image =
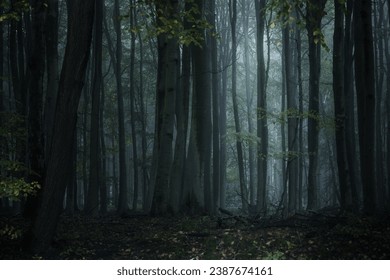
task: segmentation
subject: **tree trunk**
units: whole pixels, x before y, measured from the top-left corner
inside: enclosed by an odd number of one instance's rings
[[[152,207],[151,211],[153,215],[167,215],[169,210],[169,196],[170,178],[173,156],[173,150],[172,145],[173,141],[173,137],[175,106],[175,98],[177,87],[177,82],[178,46],[176,38],[168,38],[168,35],[163,33],[158,36],[158,43],[159,69],[157,85],[158,102],[160,105],[158,114],[161,119],[161,123],[158,127],[156,139],[157,143],[157,160],[156,175]],[[162,13],[172,19],[177,12],[178,0],[170,0],[168,4],[156,3],[157,17],[159,23]]]
[[[361,190],[358,170],[359,160],[357,153],[356,147],[358,143],[355,136],[355,95],[353,77],[353,62],[354,28],[354,24],[352,24],[352,16],[354,1],[352,0],[347,0],[347,11],[345,14],[345,18],[344,63],[344,86],[345,104],[349,104],[349,106],[345,106],[345,111],[346,115],[345,120],[345,131],[346,151],[346,155],[349,177],[349,188],[351,189],[352,203],[353,212],[359,212],[359,190]]]
[[[90,142],[90,162],[89,185],[85,210],[86,214],[94,216],[97,216],[99,212],[99,195],[101,167],[101,151],[99,134],[100,120],[101,91],[102,77],[102,34],[103,30],[102,28],[103,12],[104,0],[96,0],[95,17],[93,49],[93,65],[92,92]]]
[[[133,204],[132,208],[135,212],[137,209],[139,188],[138,171],[138,161],[137,140],[136,129],[137,121],[135,117],[135,82],[134,77],[135,71],[134,67],[135,61],[135,46],[136,34],[131,31],[130,50],[130,110],[131,125],[132,141],[132,152],[134,175],[133,182],[134,186],[133,199]],[[136,24],[135,19],[136,15],[135,4],[133,1],[130,1],[130,28],[133,29]]]
[[[28,175],[31,182],[37,181],[42,187],[44,178],[44,151],[43,124],[42,120],[43,114],[42,106],[43,102],[43,93],[44,65],[44,40],[43,36],[45,20],[45,9],[43,1],[36,0],[31,2],[32,8],[32,37],[30,57],[28,57],[28,69],[31,79],[29,79],[28,92],[28,115],[27,119],[28,123],[28,152],[30,168],[32,172]],[[29,198],[25,208],[25,214],[31,218],[36,216],[41,192],[40,190],[38,196]]]
[[[267,183],[268,138],[267,115],[267,102],[265,69],[264,52],[264,42],[263,38],[264,34],[265,16],[264,12],[266,1],[264,0],[256,0],[255,3],[257,29],[256,33],[257,55],[257,136],[259,141],[257,152],[257,160],[258,164],[257,171],[258,180],[257,189],[257,211],[266,211],[267,206],[266,202],[267,188],[266,189]]]
[[[69,16],[67,42],[61,75],[56,110],[55,110],[53,135],[48,158],[41,205],[37,217],[34,222],[30,245],[33,252],[37,254],[47,253],[56,229],[59,216],[62,210],[62,204],[68,176],[72,167],[72,152],[74,144],[74,134],[77,117],[77,109],[84,80],[86,67],[88,62],[92,31],[95,0],[86,0],[73,3],[73,7]]]
[[[51,137],[53,128],[54,112],[56,102],[57,98],[59,77],[58,62],[58,30],[59,26],[58,11],[58,0],[48,0],[48,8],[46,16],[45,32],[46,54],[47,91],[46,92],[44,115],[45,139],[45,151],[49,150],[49,143],[51,143]]]
[[[296,93],[295,82],[293,72],[293,67],[292,46],[290,36],[290,26],[288,23],[283,29],[283,45],[285,76],[287,103],[287,123],[288,149],[287,154],[288,198],[288,214],[293,214],[296,210],[296,206],[298,183],[298,118],[297,120],[298,112],[298,108],[296,102]]]
[[[354,5],[355,39],[355,77],[357,97],[359,134],[360,156],[361,173],[363,189],[363,209],[366,214],[374,214],[376,210],[375,196],[375,158],[373,146],[375,138],[375,85],[374,62],[374,56],[372,32],[372,26],[371,11],[372,13],[371,1],[367,0],[355,0]]]
[[[319,120],[320,79],[321,61],[321,22],[324,15],[324,11],[326,0],[309,0],[307,5],[306,14],[306,27],[308,32],[309,50],[309,101],[308,137],[309,168],[308,175],[308,209],[313,209],[317,208],[318,202],[318,189],[317,180],[318,170]]]
[[[210,48],[211,48],[211,57],[212,79],[212,118],[213,128],[212,132],[213,146],[213,204],[214,208],[212,211],[213,215],[217,213],[217,210],[220,206],[220,197],[221,181],[220,146],[220,127],[219,123],[220,117],[220,75],[218,71],[218,51],[217,40],[216,36],[212,36]],[[215,0],[211,0],[210,17],[210,23],[215,26],[217,23],[215,13],[216,13],[215,6]],[[214,32],[217,32],[216,27]]]
[[[342,209],[348,209],[351,203],[350,196],[350,192],[348,188],[347,181],[346,151],[345,132],[345,118],[344,73],[344,12],[345,6],[338,0],[334,0],[335,10],[335,26],[333,40],[333,84],[334,102],[335,124],[336,149],[338,172],[338,178],[340,194],[340,204]]]
[[[235,124],[236,140],[236,144],[238,161],[240,193],[242,205],[242,211],[247,214],[248,208],[248,199],[247,190],[244,171],[243,152],[241,136],[241,126],[238,112],[237,89],[237,42],[236,33],[237,11],[237,0],[229,0],[229,12],[231,25],[232,41],[232,96],[234,119]]]
[[[116,79],[117,89],[118,122],[119,126],[118,128],[119,132],[119,194],[118,209],[118,213],[122,214],[128,210],[128,197],[127,179],[126,156],[125,131],[123,91],[122,82],[122,65],[121,67],[122,59],[122,43],[121,24],[120,11],[119,0],[115,0],[114,5],[113,20],[116,36],[115,61],[114,66]]]
[[[252,116],[253,112],[253,92],[251,92],[251,81],[249,49],[249,13],[251,6],[250,1],[243,1],[242,5],[242,9],[244,41],[244,57],[245,79],[245,84],[246,102],[247,110],[248,132],[250,136],[254,135],[253,120]],[[249,184],[248,182],[250,203],[254,207],[256,203],[256,199],[255,195],[256,193],[255,184],[255,164],[256,162],[254,157],[255,155],[255,143],[249,139],[248,148],[248,154],[249,176]]]

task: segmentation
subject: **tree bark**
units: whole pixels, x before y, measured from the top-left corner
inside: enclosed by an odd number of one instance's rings
[[[267,206],[266,202],[267,188],[267,172],[268,166],[267,162],[268,154],[268,138],[267,115],[267,106],[266,83],[264,52],[264,41],[263,41],[265,21],[265,16],[264,12],[266,1],[264,0],[255,0],[255,4],[257,28],[256,34],[257,54],[257,136],[259,141],[257,151],[257,160],[258,164],[257,169],[258,182],[257,187],[257,200],[256,198],[257,211],[266,211]]]
[[[324,15],[324,11],[326,0],[309,0],[307,4],[306,15],[306,27],[308,32],[309,48],[309,93],[310,91],[309,100],[308,138],[309,167],[308,176],[308,209],[315,209],[318,204],[318,186],[317,182],[319,142],[319,115],[320,81],[321,59],[321,22]]]
[[[342,209],[348,209],[350,205],[351,201],[350,193],[348,188],[347,181],[346,151],[345,132],[345,113],[344,68],[344,5],[338,0],[334,0],[335,10],[335,26],[333,40],[333,84],[334,102],[335,124],[336,149],[338,173],[338,178],[340,194],[340,205]]]
[[[157,85],[158,102],[160,105],[158,114],[161,119],[161,123],[158,127],[157,135],[156,139],[157,143],[157,160],[156,175],[152,207],[151,211],[153,215],[167,215],[169,210],[169,196],[170,178],[173,156],[173,150],[172,145],[173,141],[173,137],[175,106],[175,98],[177,87],[176,79],[177,79],[178,56],[177,40],[174,38],[168,38],[167,34],[163,33],[158,36],[158,43],[159,69]],[[156,4],[157,16],[157,20],[161,25],[160,18],[163,14],[172,20],[177,11],[178,4],[178,0],[171,0],[167,3],[163,4],[158,2]]]
[[[118,122],[119,140],[119,194],[118,209],[118,213],[122,214],[128,210],[128,194],[127,179],[126,156],[125,131],[123,91],[122,82],[122,39],[121,24],[120,11],[119,0],[115,0],[114,4],[113,19],[114,27],[116,35],[115,61],[114,66],[116,79],[117,89]]]
[[[133,197],[133,204],[132,208],[135,212],[137,209],[139,190],[138,156],[137,143],[137,138],[136,129],[137,121],[135,118],[135,100],[136,96],[135,89],[135,81],[134,77],[135,73],[135,46],[136,34],[133,32],[131,32],[130,39],[130,85],[130,110],[131,126],[132,148],[133,169],[134,174],[133,181],[134,188]],[[135,20],[136,12],[135,7],[135,3],[132,1],[130,1],[130,28],[133,29],[136,23]]]
[[[77,110],[80,96],[85,76],[85,72],[89,56],[89,52],[91,40],[95,2],[94,0],[86,0],[73,3],[73,7],[69,16],[67,42],[61,75],[57,102],[54,119],[54,127],[52,141],[50,146],[42,197],[42,202],[37,217],[34,222],[30,246],[33,252],[38,254],[47,253],[56,229],[59,216],[62,210],[62,204],[68,176],[72,167],[72,152],[74,144],[74,134],[77,117]]]
[[[354,5],[355,39],[355,76],[358,111],[359,141],[360,151],[360,160],[363,191],[363,211],[369,215],[374,214],[376,210],[375,167],[375,158],[373,145],[375,138],[375,84],[374,61],[374,56],[372,32],[372,26],[371,11],[372,13],[371,1],[367,0],[355,0]]]
[[[102,34],[103,30],[102,28],[104,0],[96,0],[93,46],[93,64],[92,93],[90,139],[90,161],[89,186],[87,196],[87,202],[85,210],[86,214],[93,216],[97,216],[99,212],[99,194],[101,167],[101,151],[99,134],[100,122],[101,91],[102,77]]]

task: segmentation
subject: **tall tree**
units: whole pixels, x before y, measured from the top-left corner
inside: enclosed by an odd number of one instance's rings
[[[335,10],[335,24],[333,40],[333,83],[334,103],[335,119],[336,125],[335,129],[336,135],[336,149],[338,172],[338,177],[341,201],[340,204],[343,209],[347,208],[348,193],[347,176],[346,154],[345,131],[345,118],[344,73],[344,12],[345,6],[338,0],[334,0]],[[354,106],[351,103],[350,106]]]
[[[308,132],[308,147],[309,159],[308,182],[308,209],[315,209],[317,206],[318,193],[317,174],[318,170],[319,120],[320,83],[321,61],[321,43],[322,29],[321,22],[324,15],[326,0],[308,0],[306,8],[306,26],[308,34],[309,50],[309,109]]]
[[[354,2],[353,0],[347,0],[346,5],[345,19],[344,46],[344,86],[345,104],[352,104],[349,106],[345,106],[345,130],[346,152],[346,160],[348,168],[349,178],[349,188],[351,189],[352,205],[353,211],[359,211],[359,193],[361,181],[358,175],[359,158],[357,154],[357,149],[356,147],[358,142],[355,135],[356,134],[355,123],[355,99],[353,62],[354,53],[353,55],[354,35],[354,30],[355,26],[352,18]]]
[[[92,92],[90,139],[90,161],[89,184],[85,212],[90,215],[97,216],[99,211],[99,192],[101,168],[101,151],[99,134],[100,122],[101,89],[102,79],[102,56],[103,14],[104,0],[96,0],[93,45],[93,65],[94,65],[92,81]]]
[[[282,31],[283,35],[283,46],[285,79],[287,100],[287,123],[288,129],[287,160],[288,194],[288,211],[291,215],[296,210],[296,206],[298,183],[298,118],[297,120],[298,113],[298,108],[296,102],[296,89],[293,71],[293,57],[292,50],[293,44],[291,44],[290,31],[290,25],[287,19],[286,24]]]
[[[266,196],[267,192],[266,188],[267,182],[267,172],[268,140],[267,113],[266,77],[264,55],[264,41],[263,39],[265,27],[265,10],[266,0],[255,0],[256,21],[257,25],[256,35],[257,53],[257,136],[259,139],[260,143],[258,143],[257,154],[258,165],[257,170],[258,175],[257,194],[257,211],[266,211]]]
[[[28,71],[30,76],[28,90],[28,114],[27,118],[28,122],[28,150],[29,162],[31,170],[29,177],[29,181],[35,181],[42,185],[44,177],[44,159],[43,114],[42,106],[44,93],[43,89],[44,83],[44,65],[45,61],[44,44],[45,9],[43,1],[36,0],[31,2],[32,12],[32,28],[30,57],[28,57]],[[36,215],[36,211],[38,204],[38,198],[34,197],[29,199],[24,213],[31,217]]]
[[[123,92],[122,79],[122,37],[121,24],[120,7],[119,0],[115,0],[114,4],[113,17],[113,22],[116,35],[115,59],[114,68],[115,75],[116,79],[117,89],[118,122],[119,140],[119,193],[118,212],[122,213],[128,210],[128,197],[127,177],[126,158],[125,129]]]
[[[211,58],[212,80],[212,118],[213,128],[212,132],[213,136],[213,191],[213,205],[215,208],[212,213],[216,213],[216,210],[220,205],[221,173],[221,169],[220,146],[220,127],[219,123],[220,119],[220,75],[218,69],[218,44],[216,36],[211,36],[210,49],[211,47]],[[210,22],[215,28],[216,33],[217,20],[216,22],[216,5],[215,0],[212,0],[210,9]]]
[[[373,145],[375,138],[375,83],[374,60],[374,56],[371,12],[372,14],[372,1],[366,0],[358,0],[354,2],[355,42],[355,76],[358,110],[359,139],[361,172],[363,192],[363,205],[365,214],[372,214],[376,211],[375,196],[375,158]]]
[[[132,146],[133,172],[134,173],[133,182],[134,189],[133,196],[133,210],[137,210],[138,198],[139,191],[138,168],[138,157],[137,138],[136,129],[137,121],[135,117],[135,100],[136,96],[135,87],[135,48],[136,34],[133,32],[131,32],[130,38],[131,42],[130,49],[131,47],[130,54],[130,110],[131,124]],[[130,29],[133,30],[135,26],[136,16],[136,12],[135,5],[134,1],[130,1]]]
[[[243,30],[244,40],[244,58],[245,80],[245,85],[246,101],[247,111],[248,131],[249,135],[254,135],[253,118],[252,116],[253,112],[252,108],[253,100],[253,94],[251,86],[250,56],[249,49],[249,20],[250,16],[249,12],[251,7],[251,1],[243,1],[241,5],[242,11]],[[249,141],[248,146],[248,154],[249,176],[248,186],[249,188],[250,204],[254,206],[256,202],[255,193],[256,193],[255,186],[255,147],[256,147],[253,141]]]
[[[51,141],[51,136],[53,127],[54,113],[58,90],[59,74],[58,53],[59,21],[58,17],[59,9],[59,5],[58,0],[49,0],[47,3],[47,8],[45,24],[45,39],[46,59],[47,87],[44,108],[44,117],[45,139],[45,150],[48,150],[48,146]]]
[[[95,0],[73,1],[68,20],[68,27],[67,42],[61,75],[54,119],[54,127],[46,169],[42,199],[38,214],[35,220],[29,241],[31,249],[36,253],[46,253],[49,248],[56,229],[59,216],[62,210],[62,204],[66,187],[68,175],[72,166],[72,152],[74,144],[74,135],[77,117],[77,110],[81,92],[85,76],[85,72],[88,60],[92,34]]]
[[[244,164],[242,143],[241,136],[241,127],[238,110],[237,91],[237,38],[236,34],[237,16],[237,0],[229,0],[229,11],[231,27],[232,41],[232,92],[232,97],[234,118],[236,137],[237,158],[238,162],[239,175],[240,189],[240,193],[242,205],[242,210],[247,213],[248,210],[248,200],[247,189],[244,171]]]

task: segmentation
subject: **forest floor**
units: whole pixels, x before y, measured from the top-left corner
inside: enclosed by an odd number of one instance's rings
[[[390,218],[369,218],[349,216],[337,217],[329,217],[321,215],[302,216],[291,217],[286,220],[252,220],[238,216],[231,216],[215,218],[205,217],[155,218],[147,216],[129,216],[124,218],[109,216],[93,219],[82,216],[72,217],[62,216],[57,232],[52,258],[57,259],[102,259],[106,260],[119,259],[390,259]],[[39,259],[43,257],[30,255],[21,249],[21,235],[27,226],[20,216],[6,219],[0,217],[0,224],[3,228],[0,232],[0,259]]]

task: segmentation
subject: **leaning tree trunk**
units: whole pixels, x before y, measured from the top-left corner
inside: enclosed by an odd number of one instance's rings
[[[42,202],[39,209],[37,217],[34,222],[31,238],[29,241],[32,251],[37,254],[46,253],[50,246],[55,232],[59,216],[62,210],[62,204],[69,174],[72,167],[72,151],[74,147],[74,134],[77,117],[77,109],[84,81],[87,63],[89,58],[89,53],[91,41],[95,2],[95,0],[76,1],[72,5],[71,13],[69,14],[67,42],[59,87],[58,98],[54,118],[54,126],[52,140],[50,147],[44,181],[44,187],[42,195]]]

